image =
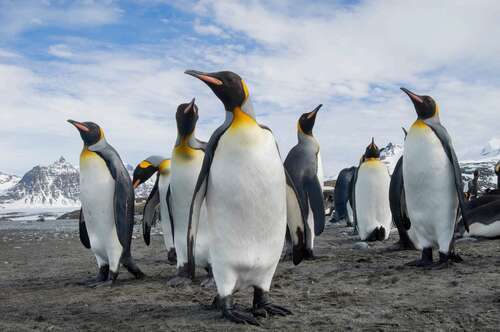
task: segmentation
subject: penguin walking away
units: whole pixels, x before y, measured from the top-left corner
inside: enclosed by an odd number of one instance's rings
[[[288,154],[285,160],[284,165],[294,184],[302,201],[307,203],[306,210],[307,226],[308,226],[306,242],[307,247],[306,252],[306,259],[314,259],[313,249],[315,236],[319,235],[323,232],[325,223],[325,211],[323,197],[323,170],[319,144],[312,132],[315,122],[316,116],[322,105],[318,105],[313,111],[302,114],[297,123],[298,139],[298,144],[293,147]]]
[[[167,202],[169,191],[171,168],[171,160],[160,156],[150,156],[138,164],[134,170],[132,183],[135,189],[156,173],[157,174],[155,183],[146,201],[143,212],[143,237],[145,242],[149,247],[150,241],[150,236],[151,228],[157,218],[157,211],[160,210],[160,223],[162,228],[164,241],[167,251],[167,259],[170,264],[176,264],[176,256],[173,238],[173,227]]]
[[[176,142],[173,149],[171,166],[172,172],[170,187],[170,196],[168,202],[172,215],[175,245],[177,256],[177,273],[167,282],[171,286],[180,286],[191,282],[188,269],[187,237],[188,231],[190,207],[198,176],[200,172],[205,154],[206,144],[195,137],[195,129],[198,118],[198,109],[194,98],[191,102],[179,105],[176,114],[178,134]],[[203,205],[202,212],[202,219],[195,253],[197,266],[204,268],[209,272],[207,278],[202,282],[202,286],[210,286],[213,282],[210,265],[208,245],[210,241],[208,231],[208,226],[206,222],[206,209]]]
[[[465,227],[468,231],[468,225],[466,215],[466,205],[460,167],[449,136],[444,126],[440,123],[438,105],[430,96],[420,96],[406,89],[401,89],[409,96],[414,105],[418,117],[409,130],[405,143],[403,159],[403,171],[404,189],[408,214],[411,221],[411,227],[415,233],[415,246],[422,251],[422,258],[408,264],[419,266],[431,266],[433,262],[432,252],[434,248],[439,250],[439,260],[438,267],[446,266],[451,258],[454,262],[462,260],[454,252],[453,236],[457,217],[457,210],[461,212]]]
[[[305,252],[305,204],[298,195],[293,183],[284,168],[275,139],[270,129],[259,124],[256,120],[247,86],[237,74],[228,71],[212,73],[206,73],[190,70],[185,72],[205,82],[224,104],[226,117],[225,122],[213,133],[207,146],[202,169],[199,176],[192,202],[188,242],[189,248],[189,266],[194,277],[195,258],[193,251],[197,241],[197,233],[202,203],[206,202],[210,237],[210,257],[218,295],[215,301],[226,319],[239,323],[260,324],[255,317],[271,315],[287,315],[292,313],[288,310],[272,303],[269,294],[270,285],[283,249],[288,214],[289,223],[294,225],[289,227],[293,243],[293,260],[296,265],[302,260]],[[253,287],[254,293],[252,315],[237,309],[233,304],[233,293],[248,287]]]
[[[356,168],[357,167],[351,167],[342,169],[339,174],[336,181],[334,191],[334,204],[335,210],[332,219],[329,221],[333,223],[345,221],[347,226],[351,227],[353,225],[352,220],[352,209],[349,201],[351,193],[352,182]]]
[[[81,243],[87,248],[91,249],[96,258],[99,269],[97,277],[87,283],[90,287],[105,284],[114,284],[118,275],[119,266],[121,262],[128,271],[138,279],[143,278],[144,275],[134,262],[131,255],[131,244],[134,221],[134,191],[130,177],[117,152],[105,139],[103,130],[96,124],[91,122],[80,122],[67,120],[78,129],[84,144],[80,157],[80,198],[82,206],[79,225]]]
[[[354,199],[354,205],[357,229],[361,240],[365,241],[385,240],[389,238],[391,227],[391,216],[389,202],[389,190],[390,176],[387,168],[380,160],[380,152],[373,139],[366,149],[362,162],[358,169],[354,187],[355,194]]]

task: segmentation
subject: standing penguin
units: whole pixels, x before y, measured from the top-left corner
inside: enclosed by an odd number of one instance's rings
[[[439,119],[439,108],[435,101],[429,96],[420,96],[402,87],[404,92],[408,95],[413,103],[418,117],[411,127],[406,138],[403,159],[403,170],[404,188],[408,215],[411,221],[411,227],[415,233],[415,244],[418,250],[422,250],[422,258],[408,264],[419,266],[429,266],[433,264],[432,250],[436,247],[439,251],[439,267],[448,264],[450,258],[458,262],[460,258],[453,253],[453,235],[459,207],[467,230],[468,226],[466,216],[466,205],[460,167],[452,145],[451,139]]]
[[[335,211],[333,216],[330,222],[334,223],[337,222],[341,222],[345,220],[348,227],[352,226],[352,210],[350,204],[350,199],[352,184],[356,167],[351,167],[342,169],[337,177],[334,190],[334,203]]]
[[[207,84],[224,105],[226,117],[224,122],[212,135],[208,144],[202,169],[199,176],[193,198],[188,239],[190,267],[194,277],[195,258],[193,251],[197,241],[196,235],[199,222],[202,203],[206,201],[209,231],[211,236],[210,253],[213,272],[218,294],[216,300],[226,319],[239,323],[260,324],[254,316],[281,315],[292,314],[289,310],[273,304],[269,296],[270,285],[283,249],[288,213],[291,220],[299,221],[296,228],[290,227],[293,244],[293,260],[297,265],[304,256],[305,204],[297,194],[292,181],[286,174],[275,139],[270,129],[259,124],[256,120],[247,85],[237,74],[228,71],[209,73],[190,70],[185,73],[191,75]],[[248,287],[254,287],[253,316],[238,310],[233,303],[233,293]]]
[[[389,237],[391,228],[391,216],[389,202],[389,190],[390,176],[387,168],[380,160],[380,152],[373,139],[366,150],[359,167],[354,185],[354,205],[356,220],[356,225],[361,241],[367,241],[384,240]]]
[[[92,122],[80,122],[67,120],[78,129],[84,144],[80,157],[80,198],[82,206],[79,225],[81,243],[87,248],[91,249],[96,258],[99,269],[98,276],[87,284],[91,286],[96,286],[100,284],[114,284],[117,278],[120,261],[129,272],[139,279],[145,276],[134,262],[130,252],[134,221],[134,191],[130,177],[117,152],[105,139],[103,130],[96,124]]]
[[[189,103],[179,105],[176,113],[176,117],[178,133],[177,138],[172,154],[172,160],[171,165],[172,175],[170,185],[170,197],[168,201],[172,215],[175,245],[177,256],[177,274],[169,280],[168,284],[172,286],[178,286],[190,282],[188,267],[187,239],[189,220],[190,207],[198,176],[200,172],[205,154],[206,143],[199,140],[195,137],[195,129],[198,118],[198,109],[194,99]],[[203,282],[204,285],[209,284],[211,277],[208,245],[209,241],[206,221],[202,223],[196,248],[197,266],[205,268],[209,274],[208,279]],[[206,211],[203,207],[203,219],[206,219]]]
[[[145,204],[143,214],[143,237],[145,242],[149,247],[150,241],[150,234],[152,225],[156,218],[156,213],[159,205],[160,215],[160,223],[162,228],[165,245],[168,253],[167,255],[169,263],[176,264],[176,256],[173,238],[172,225],[169,208],[167,202],[169,191],[171,168],[171,160],[160,156],[151,156],[140,162],[135,169],[133,175],[133,185],[135,189],[156,173],[157,175],[155,184],[150,193]]]
[[[293,182],[298,193],[301,197],[301,201],[307,202],[306,211],[306,215],[308,228],[306,242],[307,247],[305,259],[314,259],[314,238],[323,232],[325,223],[325,211],[323,197],[323,170],[319,144],[312,132],[315,123],[316,115],[322,106],[321,104],[312,111],[302,114],[297,123],[298,139],[298,144],[293,147],[288,154],[285,160],[284,165]]]
[[[497,176],[497,189],[500,189],[500,160],[499,160],[496,165],[495,168],[495,172]]]

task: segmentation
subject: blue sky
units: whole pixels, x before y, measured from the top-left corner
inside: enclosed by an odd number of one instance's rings
[[[0,1],[0,124],[0,171],[21,174],[36,164],[48,164],[63,155],[77,165],[81,143],[76,131],[64,121],[68,118],[98,122],[104,129],[109,142],[116,147],[126,162],[135,163],[152,153],[169,156],[176,136],[174,115],[177,105],[196,96],[200,111],[198,137],[206,140],[223,119],[222,105],[202,83],[182,73],[187,68],[207,71],[231,70],[240,74],[248,83],[259,121],[272,127],[284,155],[296,141],[295,123],[300,114],[310,110],[320,103],[325,105],[318,116],[315,133],[321,144],[326,174],[333,176],[342,168],[355,163],[373,135],[380,146],[389,142],[402,143],[401,126],[409,127],[416,117],[411,104],[399,90],[401,85],[420,93],[432,95],[441,107],[441,119],[451,134],[460,159],[476,155],[489,140],[498,137],[500,90],[500,45],[494,37],[500,35],[500,4],[495,1],[460,2],[452,1],[293,1],[163,1],[159,0],[115,1]]]

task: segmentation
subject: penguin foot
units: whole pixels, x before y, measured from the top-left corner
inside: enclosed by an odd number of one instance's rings
[[[190,279],[186,277],[176,275],[176,276],[171,277],[167,282],[167,286],[172,287],[184,287],[191,284],[192,283],[191,279]]]
[[[115,272],[109,271],[109,277],[104,281],[93,283],[95,284],[87,285],[91,288],[97,288],[105,286],[111,287],[115,285],[118,276],[118,272]]]
[[[76,283],[79,285],[87,286],[101,282],[107,281],[108,280],[109,270],[109,265],[104,265],[100,267],[98,273],[96,277],[83,280]]]
[[[463,258],[462,260],[461,256],[454,252],[453,252],[449,254],[449,259],[454,263],[461,263],[463,262]]]
[[[433,263],[432,254],[432,248],[424,248],[422,251],[422,255],[421,259],[413,261],[406,263],[407,266],[426,267],[431,267]]]
[[[440,252],[439,254],[440,258],[438,262],[432,267],[433,270],[437,270],[444,269],[448,268],[453,265],[454,260],[457,260],[457,262],[461,262],[463,261],[460,256],[454,253],[449,254],[445,254]]]
[[[260,288],[256,287],[254,289],[254,295],[252,311],[255,316],[262,317],[266,317],[269,315],[278,315],[282,316],[291,315],[292,313],[291,311],[283,307],[276,305],[272,304],[271,297],[270,299],[269,293]]]
[[[139,268],[135,263],[131,256],[127,256],[129,257],[123,257],[121,261],[123,265],[127,270],[130,273],[137,279],[142,279],[146,276],[145,275]]]
[[[213,277],[214,276],[208,276],[203,280],[201,281],[200,286],[203,288],[215,288],[216,286],[215,281]]]
[[[246,313],[242,311],[236,310],[233,304],[232,297],[231,295],[219,299],[219,304],[222,309],[222,313],[224,318],[235,323],[244,324],[248,324],[257,326],[261,326],[260,322],[252,315]]]
[[[177,263],[177,257],[176,253],[175,248],[170,248],[167,255],[167,261],[169,265],[176,265]]]
[[[318,258],[314,255],[314,254],[313,250],[309,248],[306,248],[304,254],[304,260],[314,260]]]

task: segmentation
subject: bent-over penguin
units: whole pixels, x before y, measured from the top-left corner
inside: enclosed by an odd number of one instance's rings
[[[176,264],[176,256],[173,238],[172,224],[167,199],[169,190],[171,171],[171,160],[163,157],[153,155],[140,162],[136,167],[133,174],[133,185],[135,189],[156,173],[157,174],[155,183],[145,203],[143,211],[143,237],[145,242],[149,247],[151,228],[157,217],[157,211],[159,210],[160,214],[159,218],[162,229],[165,246],[167,250],[167,257],[170,264]]]
[[[390,179],[389,172],[385,164],[381,162],[379,149],[372,138],[372,142],[367,147],[360,166],[357,171],[356,179],[354,184],[355,196],[355,200],[354,204],[356,219],[356,225],[361,241],[367,241],[384,240],[389,238],[391,227],[391,216],[389,202],[389,187]]]
[[[353,225],[352,214],[352,210],[349,202],[351,193],[352,183],[356,167],[352,167],[348,168],[345,168],[341,170],[337,178],[334,189],[334,205],[335,211],[331,220],[331,222],[339,222],[346,221],[346,225],[350,227]]]
[[[320,145],[314,136],[312,131],[314,126],[317,114],[322,106],[321,104],[312,111],[302,114],[297,123],[297,127],[298,143],[289,152],[285,160],[284,165],[293,182],[298,193],[301,197],[301,201],[307,202],[306,211],[307,225],[308,227],[306,241],[307,248],[305,259],[314,259],[313,249],[315,236],[319,235],[323,232],[325,224],[325,212],[323,196],[323,170],[320,152]]]
[[[185,73],[191,75],[207,84],[224,105],[226,118],[224,122],[212,135],[207,146],[202,169],[199,176],[192,202],[188,243],[189,249],[190,267],[194,275],[195,258],[193,254],[202,203],[206,201],[209,230],[212,240],[210,244],[210,256],[218,295],[216,299],[225,319],[239,323],[260,324],[254,316],[281,315],[291,314],[289,310],[273,304],[269,296],[271,282],[283,249],[288,212],[297,226],[291,230],[294,263],[298,264],[303,257],[305,249],[304,233],[305,229],[305,204],[296,193],[293,182],[286,174],[274,136],[270,129],[259,124],[256,120],[247,85],[237,74],[228,71],[209,73],[190,70]],[[254,287],[253,316],[236,308],[233,303],[233,293],[248,287]]]
[[[118,276],[119,264],[122,263],[129,272],[139,279],[145,276],[134,262],[131,255],[131,244],[134,221],[134,191],[130,177],[117,152],[105,139],[103,130],[96,124],[92,122],[79,122],[72,120],[67,120],[78,129],[84,144],[80,157],[80,198],[82,206],[80,213],[79,231],[82,244],[87,248],[91,249],[96,258],[99,270],[96,278],[89,282],[90,287],[102,284],[114,284]]]
[[[471,204],[467,207],[469,208],[467,215],[469,226],[469,231],[466,230],[462,218],[460,218],[457,228],[460,235],[463,236],[494,238],[500,237],[500,196],[496,195],[489,195],[487,196],[481,196],[488,199],[484,203],[471,208]]]
[[[466,205],[460,167],[452,145],[451,139],[445,127],[440,123],[438,106],[434,99],[428,96],[420,96],[406,89],[401,89],[409,96],[414,105],[417,115],[417,119],[411,127],[405,141],[403,160],[403,177],[407,211],[415,237],[414,245],[423,252],[421,259],[409,263],[409,265],[424,266],[429,266],[433,264],[432,252],[434,248],[439,250],[439,261],[438,266],[446,266],[451,258],[455,261],[461,260],[453,251],[453,237],[457,215],[457,211],[461,211],[467,229],[468,225],[466,215]]]

